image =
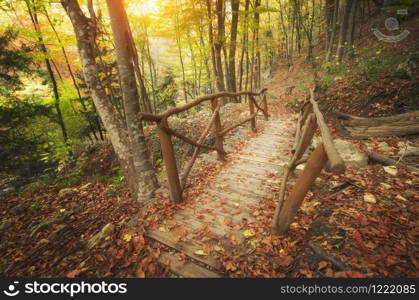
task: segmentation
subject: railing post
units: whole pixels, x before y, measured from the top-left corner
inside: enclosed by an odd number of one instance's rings
[[[266,91],[264,91],[263,94],[263,108],[265,112],[264,113],[264,117],[266,121],[269,119],[268,109],[268,105],[267,100]]]
[[[157,125],[157,131],[160,141],[163,158],[166,170],[169,187],[170,195],[171,200],[177,203],[182,202],[182,191],[179,178],[178,171],[175,158],[175,154],[170,134],[169,134],[163,129],[168,126],[167,119],[163,118]]]
[[[249,101],[249,107],[250,115],[253,115],[255,112],[254,102],[252,102],[256,100],[254,98],[251,94],[248,103]],[[253,117],[251,120],[251,129],[254,133],[255,132],[257,131],[256,126],[256,117]]]
[[[215,142],[215,146],[218,150],[217,149],[218,159],[220,160],[224,160],[225,158],[225,154],[223,144],[223,136],[219,133],[221,133],[222,129],[221,121],[219,112],[217,112],[215,117],[214,120],[214,128]],[[214,113],[218,105],[218,98],[215,98],[211,100],[211,108]]]
[[[284,234],[288,228],[301,205],[307,192],[312,186],[326,164],[328,158],[324,148],[323,143],[319,143],[314,151],[311,155],[306,165],[302,174],[297,181],[289,195],[285,201],[278,217],[277,224],[273,224],[274,233]]]

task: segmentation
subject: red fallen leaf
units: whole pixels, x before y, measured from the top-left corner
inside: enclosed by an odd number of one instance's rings
[[[187,234],[187,230],[186,230],[183,228],[179,226],[176,226],[171,232],[174,237],[185,237]]]
[[[150,264],[149,264],[147,268],[148,270],[148,272],[152,273],[150,274],[155,274],[156,272],[156,265],[152,263]]]
[[[294,259],[290,256],[284,256],[279,258],[279,265],[283,267],[288,267],[292,263]]]
[[[368,219],[363,216],[357,216],[357,220],[359,221],[361,225],[365,226],[369,224],[369,223]]]
[[[360,231],[355,230],[352,234],[352,236],[357,242],[361,242],[362,241],[362,237],[360,233],[358,232]]]
[[[81,272],[81,270],[76,269],[74,270],[73,270],[67,273],[66,276],[68,278],[74,278],[80,274]]]
[[[363,274],[359,272],[355,271],[350,271],[346,273],[348,274],[350,278],[363,278],[367,277]]]

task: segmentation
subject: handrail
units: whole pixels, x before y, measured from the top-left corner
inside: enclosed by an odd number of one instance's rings
[[[303,104],[298,117],[296,132],[296,139],[292,150],[293,156],[290,161],[286,170],[281,184],[279,196],[272,223],[271,231],[275,234],[283,234],[287,230],[299,208],[305,196],[328,161],[332,173],[337,174],[344,172],[345,166],[343,161],[335,147],[328,127],[315,99],[314,92],[314,88],[310,93],[309,99]],[[301,175],[286,200],[285,198],[286,188],[289,175],[294,171],[297,166],[307,162],[307,163]],[[320,129],[321,139],[313,153],[307,158],[302,158],[315,134],[317,127]]]
[[[157,132],[159,136],[163,158],[166,169],[169,186],[171,200],[175,202],[182,202],[182,193],[185,187],[187,178],[199,153],[201,148],[217,151],[219,161],[223,160],[226,154],[223,147],[224,136],[230,131],[239,126],[247,122],[251,121],[251,130],[256,132],[256,118],[260,110],[263,114],[266,121],[269,117],[266,93],[267,89],[263,88],[259,92],[243,91],[235,93],[229,92],[222,92],[204,96],[196,99],[182,106],[169,109],[159,114],[142,113],[137,114],[140,121],[151,121],[157,123]],[[168,118],[173,115],[186,111],[200,104],[205,101],[211,101],[211,108],[213,113],[206,128],[197,141],[194,141],[188,137],[177,132],[169,127]],[[241,96],[249,96],[249,106],[250,116],[234,125],[223,129],[219,112],[221,105],[218,100],[221,98],[235,98]],[[175,157],[175,153],[171,139],[172,136],[176,137],[189,144],[195,147],[194,152],[181,177],[179,175]],[[213,146],[207,146],[204,143],[212,126],[213,127],[215,138],[215,142]],[[262,98],[259,104],[254,97]],[[182,160],[185,160],[185,155]]]
[[[260,96],[266,92],[268,88],[262,88],[259,92],[255,92],[243,91],[235,93],[231,92],[221,92],[200,97],[182,106],[169,109],[164,112],[160,114],[153,114],[140,112],[138,115],[140,120],[151,121],[155,121],[157,122],[163,119],[170,117],[171,115],[180,113],[190,109],[200,104],[205,101],[222,98],[226,97],[235,98],[241,96]]]

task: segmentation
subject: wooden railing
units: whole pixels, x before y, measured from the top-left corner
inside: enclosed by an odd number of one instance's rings
[[[345,167],[344,162],[338,153],[334,145],[330,132],[322,114],[314,97],[314,90],[311,90],[309,99],[302,106],[297,122],[295,141],[294,146],[292,150],[293,156],[285,172],[282,182],[279,196],[272,224],[272,232],[275,234],[282,234],[286,232],[303,201],[308,191],[313,185],[315,180],[320,174],[322,169],[328,164],[328,169],[335,174],[339,174],[345,171]],[[288,178],[298,165],[306,163],[303,172],[294,186],[288,197],[285,200],[286,187]],[[318,143],[315,149],[309,157],[303,157],[312,140],[318,127],[321,134],[321,142]]]
[[[252,131],[256,132],[256,118],[259,112],[262,111],[266,121],[268,118],[268,108],[266,94],[267,89],[263,89],[259,92],[247,92],[245,91],[236,93],[224,92],[204,96],[182,106],[169,109],[160,114],[139,113],[139,120],[156,122],[157,130],[160,141],[162,154],[166,170],[171,200],[178,203],[182,201],[182,192],[185,187],[187,178],[195,162],[201,148],[217,151],[219,161],[224,159],[226,153],[223,146],[224,140],[224,136],[229,132],[241,125],[250,122]],[[208,124],[197,141],[194,141],[188,137],[177,132],[169,127],[168,118],[173,115],[181,113],[190,109],[206,101],[211,101],[212,115]],[[219,111],[221,106],[220,99],[235,98],[247,95],[250,113],[249,117],[227,128],[223,128]],[[171,139],[172,135],[195,147],[192,157],[184,168],[180,178],[176,161],[174,148]],[[208,146],[204,144],[209,134],[212,127],[215,137],[215,141],[213,146]],[[186,161],[187,152],[181,160]],[[256,97],[260,98],[259,102],[256,101]]]

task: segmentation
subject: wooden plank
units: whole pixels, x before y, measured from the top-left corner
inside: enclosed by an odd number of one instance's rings
[[[163,261],[163,259],[170,261],[170,270],[177,275],[186,278],[221,278],[221,275],[201,266],[190,261],[182,261],[176,258],[173,254],[169,253],[162,253],[160,260]]]
[[[202,243],[192,240],[188,240],[185,242],[179,242],[174,239],[172,233],[163,232],[157,230],[153,231],[150,231],[147,236],[169,247],[177,250],[184,253],[189,256],[196,260],[208,265],[215,269],[219,269],[221,266],[219,262],[214,258],[210,255],[206,256],[202,256],[195,254],[195,252],[202,249]]]
[[[282,160],[276,159],[266,159],[259,157],[255,157],[247,155],[241,154],[237,154],[235,157],[248,160],[262,163],[280,167],[286,165],[286,162]]]
[[[313,107],[313,110],[316,116],[317,123],[321,132],[322,140],[325,150],[327,154],[330,165],[331,171],[336,174],[342,174],[345,170],[345,165],[342,159],[337,151],[332,139],[331,134],[322,114],[314,97],[314,90],[311,90],[311,96],[310,101]]]

